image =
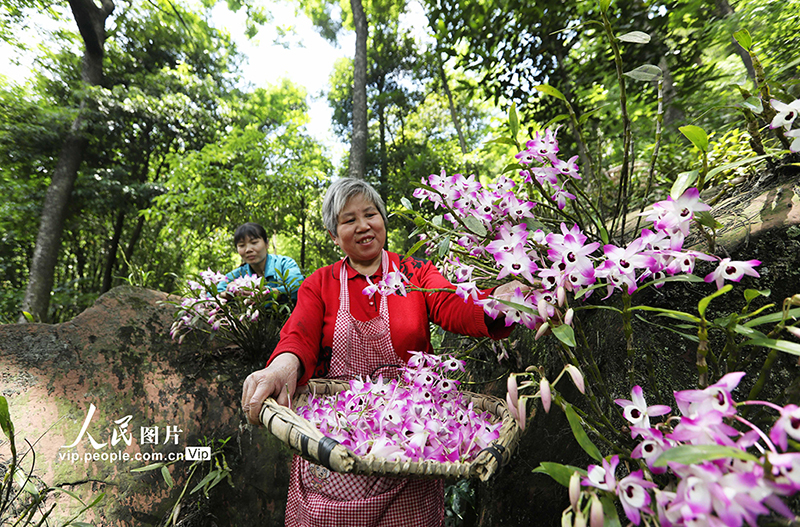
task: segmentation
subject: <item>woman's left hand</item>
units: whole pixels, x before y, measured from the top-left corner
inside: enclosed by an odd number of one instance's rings
[[[505,300],[509,301],[518,287],[524,295],[532,289],[532,287],[515,279],[514,281],[503,284],[494,289],[491,296],[499,300]]]

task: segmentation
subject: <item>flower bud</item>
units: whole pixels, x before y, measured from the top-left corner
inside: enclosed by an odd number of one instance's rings
[[[571,326],[572,324],[573,319],[574,315],[574,310],[570,307],[565,314],[564,319],[564,324]]]
[[[549,324],[550,323],[546,322],[540,326],[535,335],[535,340],[537,340],[546,333],[549,329]]]
[[[566,369],[573,381],[573,382],[581,393],[585,395],[585,388],[584,379],[579,369],[575,366],[571,364],[566,365]]]
[[[581,477],[579,472],[575,471],[572,475],[569,482],[569,497],[572,508],[577,512],[579,509],[579,503],[581,491],[580,479]]]
[[[791,327],[785,327],[786,331],[787,331],[792,335],[798,338],[800,338],[800,327],[793,326]]]
[[[549,381],[543,376],[540,382],[540,395],[545,412],[549,413],[550,408],[552,400],[552,396]]]
[[[516,375],[512,374],[508,376],[507,383],[507,389],[508,393],[511,397],[511,399],[515,404],[516,407],[516,402],[519,398],[517,382],[516,381]]]
[[[508,392],[506,395],[506,400],[509,412],[515,420],[519,421],[519,411],[516,405],[515,406],[515,401],[512,401]]]
[[[558,303],[559,306],[563,306],[565,304],[566,298],[566,292],[564,287],[563,286],[559,286],[556,292]]]
[[[575,516],[574,527],[586,527],[587,523],[586,524],[586,519],[582,511],[578,510],[575,514]]]
[[[561,519],[561,527],[573,527],[572,519],[573,515],[572,511],[568,509],[563,512]]]
[[[603,527],[604,523],[604,517],[602,504],[597,496],[593,494],[590,512],[590,523],[591,527]]]
[[[546,320],[549,318],[548,311],[548,303],[543,296],[538,301],[537,306],[539,314],[542,318]]]
[[[527,399],[524,397],[519,400],[519,418],[518,422],[522,431],[525,427],[527,418],[526,411],[526,405]]]

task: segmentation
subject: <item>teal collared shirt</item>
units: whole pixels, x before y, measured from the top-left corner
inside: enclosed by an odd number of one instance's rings
[[[280,255],[274,255],[268,254],[265,262],[264,273],[264,277],[269,287],[276,289],[285,294],[290,294],[293,300],[297,300],[297,292],[304,277],[298,265],[292,258]],[[217,284],[218,292],[223,292],[226,288],[228,282],[240,277],[250,275],[256,274],[249,264],[245,264],[226,274],[226,280],[222,281]],[[286,275],[285,286],[281,277]]]

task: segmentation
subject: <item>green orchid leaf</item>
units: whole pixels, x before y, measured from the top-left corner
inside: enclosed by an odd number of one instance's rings
[[[566,97],[557,89],[551,86],[546,84],[539,85],[535,86],[534,85],[534,89],[544,94],[552,96],[564,101],[566,101]]]
[[[407,210],[411,211],[413,210],[413,206],[411,202],[404,196],[402,197],[401,198],[401,203]]]
[[[4,396],[0,396],[0,428],[13,444],[14,438],[14,427],[11,419],[7,400]]]
[[[464,218],[464,224],[472,233],[477,235],[481,237],[485,237],[487,233],[486,227],[479,219],[471,215]]]
[[[598,0],[598,2],[600,9],[603,13],[607,12],[610,6],[611,2],[611,0]]]
[[[423,239],[419,240],[409,249],[405,255],[406,258],[413,256],[428,240],[426,239]]]
[[[569,465],[565,465],[553,462],[540,462],[542,463],[531,472],[536,473],[541,473],[549,475],[558,483],[565,487],[569,487],[569,482],[574,472],[578,472],[583,476],[587,476],[587,470],[578,468]]]
[[[717,291],[701,299],[698,303],[698,311],[701,317],[705,319],[705,313],[709,304],[713,299],[729,292],[734,287],[730,284],[727,284]]]
[[[747,303],[750,303],[754,299],[760,296],[769,297],[772,292],[768,289],[763,290],[749,289],[744,290],[744,297]]]
[[[451,239],[450,236],[445,236],[442,240],[439,245],[438,252],[439,257],[442,258],[449,252]]]
[[[750,50],[753,44],[752,37],[746,29],[742,29],[733,33],[733,37],[741,47],[748,51]]]
[[[518,116],[516,112],[516,103],[512,103],[509,109],[508,117],[509,119],[509,123],[512,139],[516,138],[519,131],[519,121]]]
[[[673,200],[679,199],[687,189],[693,185],[699,176],[699,171],[693,169],[692,171],[680,173],[673,184],[670,194]]]
[[[699,224],[714,230],[718,230],[724,226],[716,220],[708,211],[701,211],[696,213],[694,218]]]
[[[759,338],[754,338],[743,343],[743,345],[750,345],[766,347],[791,354],[800,356],[800,344],[797,343],[779,339]]]
[[[484,144],[506,144],[514,146],[517,146],[517,144],[514,140],[507,137],[501,137],[499,138],[493,139],[485,142],[487,143]]]
[[[623,74],[636,80],[646,82],[650,82],[660,80],[663,76],[663,72],[659,67],[652,65],[643,65]]]
[[[708,136],[702,128],[694,125],[688,125],[678,128],[692,143],[695,146],[702,152],[707,152],[709,144]]]
[[[503,168],[504,169],[500,172],[504,174],[510,172],[515,172],[521,170],[521,166],[520,165],[516,163],[512,163]]]
[[[169,488],[172,488],[174,485],[174,481],[171,475],[167,466],[162,466],[161,469],[161,474]]]
[[[764,324],[771,323],[775,323],[780,322],[783,318],[783,312],[775,313],[756,318],[745,323],[744,326],[748,327],[752,327]],[[787,316],[793,318],[800,317],[800,308],[796,308],[788,311]]]
[[[688,465],[695,464],[718,459],[732,458],[758,462],[756,457],[746,452],[736,448],[719,445],[683,445],[671,448],[663,452],[654,462],[654,466],[661,467],[665,467],[668,463],[673,462]]]
[[[633,31],[628,33],[621,35],[617,37],[620,41],[624,42],[640,44],[646,44],[650,42],[651,38],[649,34],[639,31]]]
[[[566,404],[565,412],[574,436],[579,444],[591,457],[597,461],[602,461],[602,456],[598,449],[591,441],[582,426],[581,420],[571,404]]]
[[[752,111],[756,114],[760,114],[764,109],[763,105],[763,101],[758,97],[750,96],[740,103],[742,107]]]
[[[562,325],[551,327],[553,334],[562,342],[568,346],[574,348],[576,345],[575,337],[573,328],[566,324],[562,324]]]
[[[661,308],[657,308],[648,306],[635,306],[629,309],[631,311],[635,311],[639,310],[656,312],[668,317],[689,322],[700,323],[701,319],[687,313],[678,311]]]
[[[733,329],[737,333],[752,339],[767,339],[767,336],[763,333],[757,330],[744,326],[740,324],[736,324]]]
[[[768,155],[760,155],[762,156],[757,156],[739,160],[735,162],[713,168],[708,172],[707,177],[709,179],[721,172],[727,171],[740,166],[745,165],[752,164],[762,160],[768,157]]]
[[[555,117],[549,121],[542,127],[543,129],[552,128],[555,123],[569,119],[569,115],[567,114],[560,114]],[[582,120],[584,116],[581,116]]]
[[[600,498],[603,509],[603,527],[621,527],[621,525],[615,503],[609,496],[604,496]]]

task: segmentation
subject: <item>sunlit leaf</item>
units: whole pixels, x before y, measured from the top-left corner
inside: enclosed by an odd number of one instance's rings
[[[659,80],[663,77],[663,71],[658,67],[654,65],[643,65],[623,74],[627,76],[639,81],[648,82]]]
[[[745,159],[741,159],[735,162],[713,168],[707,173],[707,178],[712,178],[717,174],[743,165],[747,165],[752,164],[770,156],[767,155],[762,155],[760,156],[750,157]]]
[[[618,40],[625,42],[631,43],[642,44],[646,44],[650,42],[651,38],[649,34],[639,31],[633,31],[628,33],[618,36]]]
[[[690,322],[700,323],[701,319],[690,314],[683,312],[667,309],[648,306],[635,306],[630,309],[630,311],[637,311],[639,310],[656,312],[668,317]]]
[[[693,185],[699,176],[699,171],[693,169],[692,171],[680,173],[673,184],[670,194],[673,200],[679,199],[687,189]]]
[[[516,111],[516,103],[512,103],[509,109],[509,115],[508,113],[509,120],[509,124],[511,132],[512,139],[516,138],[519,131],[519,120]]]
[[[760,114],[763,110],[763,103],[760,97],[751,96],[746,99],[740,103],[743,107],[748,109],[752,111],[757,114]]]
[[[687,126],[678,127],[682,134],[688,138],[692,143],[696,147],[703,152],[707,152],[709,144],[707,133],[701,128],[695,125],[685,125]]]
[[[406,209],[410,211],[414,209],[411,202],[404,196],[400,199],[401,203]]]
[[[546,84],[538,85],[533,88],[540,92],[557,98],[561,100],[566,101],[566,97],[557,89],[551,86]]]
[[[734,38],[744,49],[749,51],[753,44],[751,35],[749,33],[746,29],[742,29],[733,33]]]

